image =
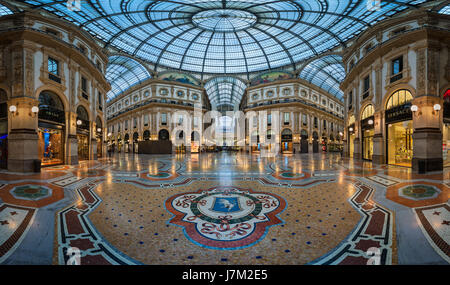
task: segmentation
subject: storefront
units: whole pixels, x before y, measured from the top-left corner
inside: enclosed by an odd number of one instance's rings
[[[119,153],[122,151],[123,145],[122,138],[120,134],[118,135],[117,144],[117,149]]]
[[[303,153],[308,153],[308,134],[306,130],[301,130],[301,135],[300,148],[300,152]]]
[[[47,166],[63,164],[64,162],[65,128],[65,115],[63,103],[57,94],[49,91],[43,91],[39,96],[38,130],[38,151],[42,166]]]
[[[130,151],[130,147],[129,146],[130,142],[130,138],[128,132],[126,135],[125,133],[124,140],[124,152],[127,153]]]
[[[361,121],[362,153],[362,159],[372,161],[373,149],[374,124],[374,107],[370,104],[365,107],[361,117]]]
[[[186,151],[186,147],[184,131],[179,131],[176,135],[176,153],[185,153]]]
[[[443,117],[444,122],[443,131],[443,161],[444,167],[450,167],[450,89],[447,89],[444,93],[443,97],[444,103],[443,101],[444,109]]]
[[[85,160],[89,160],[89,127],[90,123],[89,122],[89,118],[88,114],[86,110],[83,106],[79,106],[77,109],[77,117],[76,121],[77,127],[77,131],[78,153],[78,160],[80,161]]]
[[[191,134],[191,153],[199,153],[200,149],[200,137],[198,132],[194,131]]]
[[[281,149],[282,153],[293,153],[293,144],[292,139],[293,141],[292,131],[289,129],[284,129],[281,134]]]
[[[258,131],[254,131],[251,135],[250,137],[250,141],[251,151],[253,153],[259,153],[261,150],[261,146],[260,139]]]
[[[327,152],[328,148],[328,140],[325,133],[323,133],[322,136],[321,144],[321,148],[323,152]]]
[[[169,132],[165,129],[161,129],[163,130],[160,130],[158,135],[158,139],[162,141],[167,140],[169,140]]]
[[[145,130],[143,133],[143,137],[144,141],[146,141],[150,140],[150,132],[149,130]]]
[[[103,156],[103,133],[102,124],[100,118],[97,117],[96,122],[96,131],[97,149],[97,157],[100,158]]]
[[[354,149],[355,131],[355,125],[353,122],[348,128],[348,137],[349,137],[348,141],[349,157],[352,158],[354,157]]]
[[[412,133],[413,135],[413,126],[411,106],[412,96],[410,92],[406,90],[398,90],[388,100],[385,113],[386,129],[386,134],[387,138],[386,142],[387,158],[387,163],[389,164],[410,167],[412,166],[413,146]]]
[[[133,135],[133,153],[138,153],[138,145],[139,135],[136,131]]]
[[[2,89],[0,89],[0,168],[3,169],[7,169],[7,157],[8,151],[7,153],[8,132],[8,123],[7,100],[7,92]]]
[[[317,132],[315,130],[313,133],[313,153],[318,153],[319,151],[319,137]]]

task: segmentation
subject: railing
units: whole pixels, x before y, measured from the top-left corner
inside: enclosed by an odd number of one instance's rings
[[[390,79],[390,83],[392,83],[403,78],[403,73],[401,72],[397,74],[392,76]]]
[[[49,73],[49,79],[54,81],[58,83],[61,83],[61,78],[51,73]]]
[[[109,119],[113,119],[129,111],[131,111],[137,108],[148,105],[154,103],[160,103],[176,105],[192,107],[194,107],[195,106],[191,103],[179,102],[172,101],[174,102],[172,103],[167,102],[165,99],[152,99],[132,106],[117,113],[107,118]],[[206,109],[203,105],[201,109],[206,110]]]

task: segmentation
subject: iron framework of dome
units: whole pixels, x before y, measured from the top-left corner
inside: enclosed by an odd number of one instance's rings
[[[82,2],[80,11],[66,8],[66,1],[24,0],[36,8],[41,8],[73,22],[103,41],[106,47],[110,46],[157,65],[194,72],[227,74],[253,72],[277,68],[305,60],[343,44],[348,40],[375,23],[409,7],[414,7],[425,0],[381,1],[381,9],[368,9],[365,1],[326,1],[322,0],[300,1],[278,1],[258,0],[222,1],[200,0],[156,1],[135,0],[117,1],[95,0]]]
[[[290,1],[252,0],[171,0],[167,1],[145,0],[127,0],[117,1],[101,0],[81,1],[80,9],[68,9],[66,1],[34,0],[22,0],[34,9],[42,9],[64,19],[72,22],[101,41],[105,48],[127,54],[132,57],[148,62],[154,71],[169,69],[195,73],[202,77],[205,73],[211,76],[245,74],[252,74],[269,70],[284,69],[296,70],[306,62],[338,47],[345,47],[346,41],[353,38],[374,24],[409,8],[417,8],[426,0],[378,1],[367,1],[345,0],[340,1],[314,0],[308,1],[294,0]],[[302,70],[300,77],[323,88],[342,101],[342,94],[338,86],[330,87],[338,78],[342,78],[343,67],[328,67],[323,65],[323,59],[319,66],[309,66]],[[117,96],[118,92],[109,92],[109,101]],[[370,7],[366,4],[380,2],[380,6]],[[118,88],[123,91],[132,84],[125,83],[124,87]],[[307,68],[315,69],[312,73]]]

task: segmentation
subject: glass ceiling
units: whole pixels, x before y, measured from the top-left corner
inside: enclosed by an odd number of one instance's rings
[[[107,102],[113,99],[131,87],[144,81],[147,79],[151,78],[151,76],[147,69],[137,61],[125,56],[110,56],[109,59],[109,63],[106,72],[106,78],[111,85],[111,90],[107,94]]]
[[[311,62],[304,67],[299,74],[299,78],[303,79],[319,87],[338,98],[342,100],[343,92],[339,89],[340,84],[344,79],[346,75],[344,67],[342,63],[342,57],[337,55],[327,55],[319,58]]]
[[[212,79],[205,84],[205,89],[208,96],[212,105],[217,107],[225,105],[233,106],[239,105],[244,94],[246,87],[245,83],[238,79],[234,77],[217,77]]]
[[[122,51],[161,66],[195,72],[224,74],[253,72],[277,68],[308,59],[338,46],[366,29],[371,25],[409,7],[415,7],[426,0],[381,1],[381,9],[367,9],[367,1],[347,0],[338,1],[310,0],[275,1],[271,0],[178,0],[169,1],[131,0],[117,1],[103,0],[81,1],[81,10],[68,9],[65,1],[33,0],[23,0],[36,8],[42,8],[74,23],[105,42],[105,46],[112,46]]]
[[[9,14],[13,14],[13,13],[10,9],[5,6],[0,4],[0,16],[9,15]]]
[[[450,5],[448,5],[444,7],[440,10],[439,9],[439,13],[443,14],[450,15]]]
[[[187,72],[221,74],[225,76],[208,83],[210,98],[216,104],[234,104],[242,97],[240,81],[226,76],[232,74],[258,72],[289,67],[296,69],[296,64],[307,61],[339,46],[344,46],[346,41],[353,38],[372,25],[408,8],[416,8],[427,0],[404,0],[382,1],[379,7],[372,8],[367,5],[371,1],[349,0],[290,0],[168,0],[164,1],[150,0],[99,0],[81,1],[81,9],[67,8],[67,1],[33,0],[21,0],[35,9],[42,9],[72,22],[103,42],[105,48],[111,47],[132,57],[154,64],[157,72],[158,67],[176,69]],[[345,75],[342,66],[337,63],[338,58],[332,56],[320,58],[308,64],[301,73],[300,77],[323,88],[340,99],[343,95],[338,86]],[[147,70],[139,63],[127,57],[112,57],[107,76],[113,88],[107,95],[110,100],[130,87],[150,77]],[[447,13],[444,7],[440,12]],[[3,12],[0,5],[0,16]]]

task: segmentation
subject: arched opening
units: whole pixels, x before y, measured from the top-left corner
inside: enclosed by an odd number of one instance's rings
[[[387,163],[390,164],[410,167],[412,166],[413,146],[412,133],[413,135],[413,124],[411,106],[411,102],[413,99],[412,94],[407,90],[403,89],[395,92],[388,98],[385,111],[386,131],[387,138],[386,142],[387,156]]]
[[[313,153],[318,153],[319,151],[319,137],[317,132],[315,130],[313,133]]]
[[[77,116],[76,120],[77,130],[78,152],[78,160],[89,160],[89,125],[90,125],[88,111],[81,105],[77,107]]]
[[[361,124],[362,146],[362,159],[372,161],[373,149],[374,124],[374,109],[372,104],[368,104],[363,110],[361,117]]]
[[[355,131],[355,118],[353,115],[349,117],[348,124],[348,144],[349,154],[350,158],[353,158],[354,154],[354,141],[356,136]]]
[[[159,131],[158,135],[158,139],[162,141],[170,140],[169,139],[169,132],[165,129],[163,129]]]
[[[193,131],[191,134],[191,153],[198,153],[200,150],[200,136],[198,132],[197,131]]]
[[[301,144],[300,148],[300,152],[303,153],[308,153],[308,134],[306,130],[301,130],[301,139],[300,144]]]
[[[133,135],[133,153],[137,153],[138,151],[138,146],[139,134],[136,132],[134,132]]]
[[[260,152],[261,148],[260,139],[258,130],[254,130],[256,131],[253,131],[250,137],[250,140],[251,152],[257,153]]]
[[[49,91],[42,91],[39,96],[38,131],[38,151],[42,166],[56,165],[64,163],[64,159],[65,131],[66,127],[64,106],[62,101],[56,93]]]
[[[321,143],[322,151],[327,152],[328,150],[328,140],[327,135],[324,131],[324,133],[322,133]]]
[[[143,133],[143,137],[144,141],[146,141],[150,140],[150,132],[149,130],[145,130]]]
[[[103,156],[103,129],[102,122],[99,116],[96,119],[96,131],[97,149],[97,157],[99,158]]]
[[[0,168],[3,169],[7,169],[8,147],[8,117],[7,102],[8,100],[6,91],[2,89],[0,89]]]
[[[282,153],[292,153],[293,151],[293,146],[292,139],[293,141],[292,131],[289,129],[283,129],[281,133],[281,149]]]
[[[177,132],[175,137],[176,139],[176,153],[185,153],[186,151],[186,146],[184,130],[183,132],[182,130]]]
[[[120,153],[122,149],[123,143],[122,137],[121,134],[119,134],[117,139],[118,151]]]

